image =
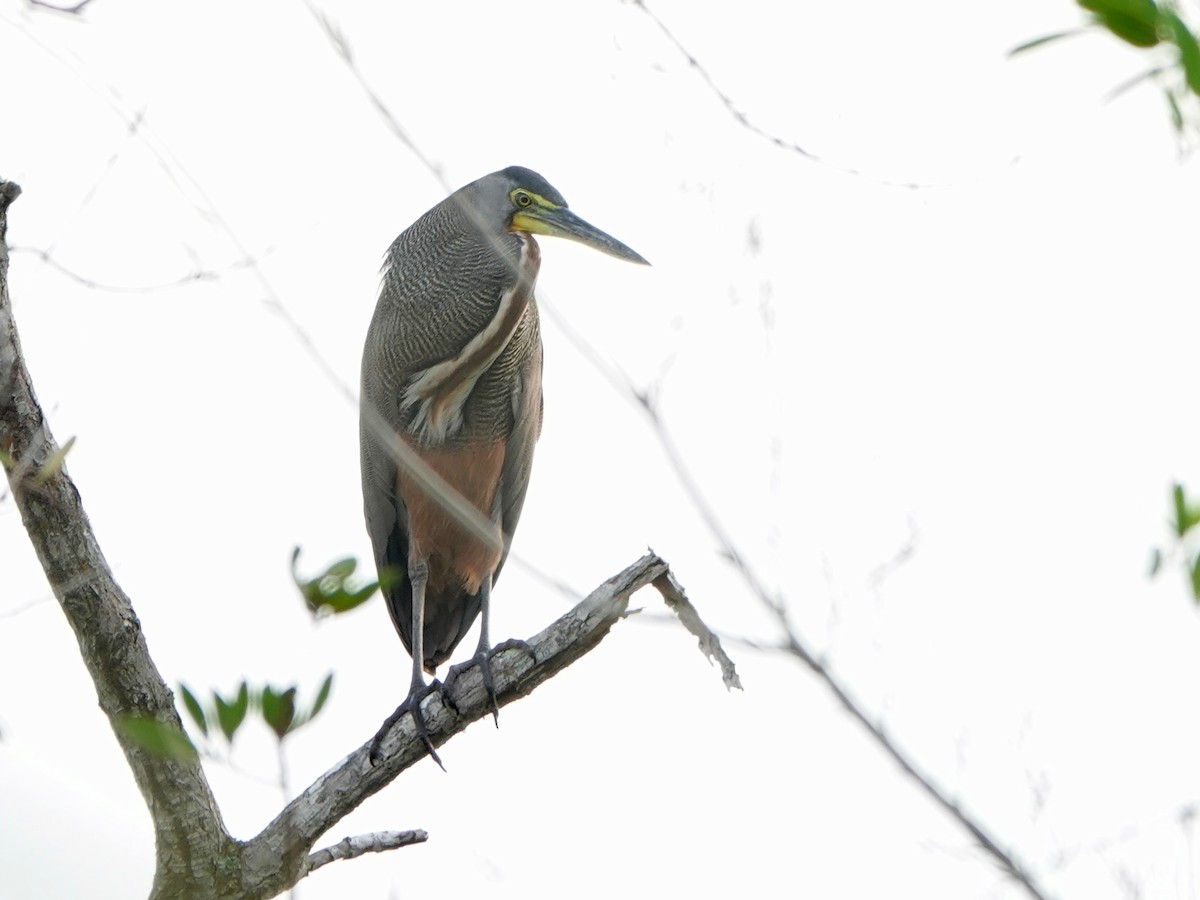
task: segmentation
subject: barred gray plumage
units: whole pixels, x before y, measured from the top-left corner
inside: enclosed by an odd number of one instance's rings
[[[405,711],[412,711],[419,731],[425,733],[419,703],[426,689],[422,669],[432,674],[451,654],[482,610],[481,634],[476,656],[489,692],[493,691],[487,660],[490,590],[502,567],[522,508],[542,418],[542,352],[534,286],[541,258],[533,233],[568,237],[632,262],[646,263],[638,254],[573,214],[558,191],[529,169],[510,167],[466,185],[420,217],[393,242],[386,257],[378,301],[363,352],[360,433],[364,511],[384,595],[394,625],[414,661],[409,697],[377,736],[372,756],[389,727]],[[495,528],[498,551],[447,515],[444,499],[430,495],[397,462],[396,439],[406,443]]]

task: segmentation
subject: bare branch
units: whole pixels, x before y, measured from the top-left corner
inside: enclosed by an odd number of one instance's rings
[[[507,565],[518,567],[547,587],[558,593],[571,602],[576,603],[582,599],[584,594],[563,580],[550,574],[528,560],[514,553],[509,553]]]
[[[915,523],[910,519],[908,523],[909,533],[907,537],[890,559],[876,566],[869,575],[867,581],[868,587],[874,590],[879,588],[889,577],[908,563],[916,553],[919,542],[919,533]]]
[[[731,633],[717,629],[713,629],[713,633],[719,637],[723,645],[737,646],[762,654],[781,654],[792,655],[790,645],[785,641],[759,639]],[[662,613],[648,612],[643,610],[639,614],[636,621],[641,624],[676,627],[678,623],[677,617],[670,613]]]
[[[669,570],[654,580],[654,587],[659,590],[668,606],[678,617],[681,623],[694,635],[699,639],[700,649],[710,661],[716,660],[721,668],[723,680],[727,689],[736,688],[740,690],[742,686],[734,665],[722,647],[719,638],[701,619],[698,612],[688,599],[682,586]]]
[[[656,14],[646,6],[644,0],[632,0],[633,4],[643,11],[656,25],[686,60],[730,114],[740,125],[779,148],[799,155],[811,161],[843,173],[868,179],[884,186],[916,189],[930,186],[914,182],[901,182],[878,178],[854,168],[835,164],[808,150],[796,142],[785,139],[766,130],[752,121],[716,83],[708,71]]]
[[[382,759],[372,766],[369,754],[372,741],[368,741],[305,789],[270,824],[244,847],[245,880],[279,892],[303,876],[299,868],[280,867],[280,860],[303,859],[316,840],[371,795],[375,794],[429,752],[423,739],[414,728],[411,715],[403,715],[381,743]],[[598,645],[614,624],[626,615],[630,596],[670,572],[666,562],[651,552],[606,582],[542,632],[524,642],[510,642],[494,648],[491,666],[499,706],[518,700]],[[421,703],[429,740],[437,748],[475,721],[491,715],[492,707],[477,666],[473,661],[453,668],[446,684]]]
[[[312,4],[311,0],[306,0],[307,7],[329,40],[335,51],[351,71],[369,100],[394,136],[401,141],[434,176],[448,194],[451,190],[442,167],[426,156],[402,127],[378,93],[371,87],[354,59],[352,50],[349,42],[328,16]]]
[[[44,8],[56,12],[71,15],[78,15],[94,0],[81,0],[70,6],[65,7],[56,5],[51,3],[46,0],[27,0],[30,6]]]
[[[93,582],[98,578],[97,573],[88,571],[79,573],[65,584],[56,587],[49,593],[43,594],[16,605],[0,611],[0,619],[15,617],[29,610],[48,602],[54,601],[58,593],[70,593]]]
[[[422,830],[379,832],[348,837],[335,844],[310,854],[305,865],[305,876],[329,863],[341,860],[348,860],[370,853],[377,853],[425,842],[429,836]]]
[[[721,552],[739,572],[751,591],[776,617],[792,655],[803,662],[833,694],[845,711],[863,726],[892,760],[930,797],[976,840],[981,847],[1035,900],[1046,900],[1046,895],[1026,867],[1011,853],[1001,847],[999,841],[955,801],[894,741],[803,638],[791,622],[783,601],[769,591],[757,573],[739,550],[687,467],[664,422],[656,410],[638,394],[634,396],[653,426],[663,449],[680,483],[717,541]]]
[[[764,130],[752,122],[748,117],[716,83],[708,71],[667,26],[642,0],[632,0],[633,4],[654,22],[663,34],[685,59],[690,67],[694,69],[710,90],[721,102],[734,119],[745,128],[783,149],[788,150],[815,162],[823,162],[820,158],[797,143],[783,139]]]
[[[10,248],[11,253],[27,253],[36,257],[43,263],[84,287],[105,292],[137,294],[150,293],[187,286],[199,282],[216,280],[222,273],[215,271],[199,270],[191,272],[175,280],[155,285],[135,285],[127,286],[106,284],[77,273],[60,263],[49,250],[32,247],[15,246]],[[256,261],[248,259],[229,267],[230,270],[256,265]]]

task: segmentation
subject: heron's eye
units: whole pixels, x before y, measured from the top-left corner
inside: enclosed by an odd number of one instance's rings
[[[532,198],[529,194],[522,191],[514,192],[514,200],[517,206],[523,208],[529,207],[533,202]]]

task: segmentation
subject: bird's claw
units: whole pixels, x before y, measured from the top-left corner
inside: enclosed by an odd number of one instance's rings
[[[476,654],[474,662],[479,666],[484,688],[486,692],[496,728],[499,729],[499,709],[496,696],[494,679],[491,671],[490,660],[493,651],[484,650]]]
[[[499,709],[495,682],[490,663],[491,659],[498,654],[509,649],[519,649],[533,656],[532,652],[525,640],[509,639],[489,649],[478,650],[475,656],[468,662],[452,667],[446,682],[443,696],[446,703],[458,713],[458,709],[452,701],[453,687],[459,676],[474,666],[478,666],[493,717],[498,728]]]
[[[431,693],[442,691],[442,684],[435,679],[432,683],[413,687],[408,696],[383,724],[372,740],[368,755],[371,765],[377,765],[381,757],[382,743],[395,724],[407,713],[411,713],[415,732],[421,739],[429,755],[444,772],[445,768],[430,739],[421,704]]]

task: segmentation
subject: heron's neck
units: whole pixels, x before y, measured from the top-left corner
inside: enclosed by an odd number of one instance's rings
[[[479,377],[490,368],[512,338],[534,294],[534,285],[540,265],[540,249],[531,234],[514,231],[521,243],[516,282],[502,294],[494,314],[457,354],[442,360],[415,374],[404,394],[404,406],[417,408],[409,430],[419,442],[428,446],[440,445],[462,429],[464,406]]]

